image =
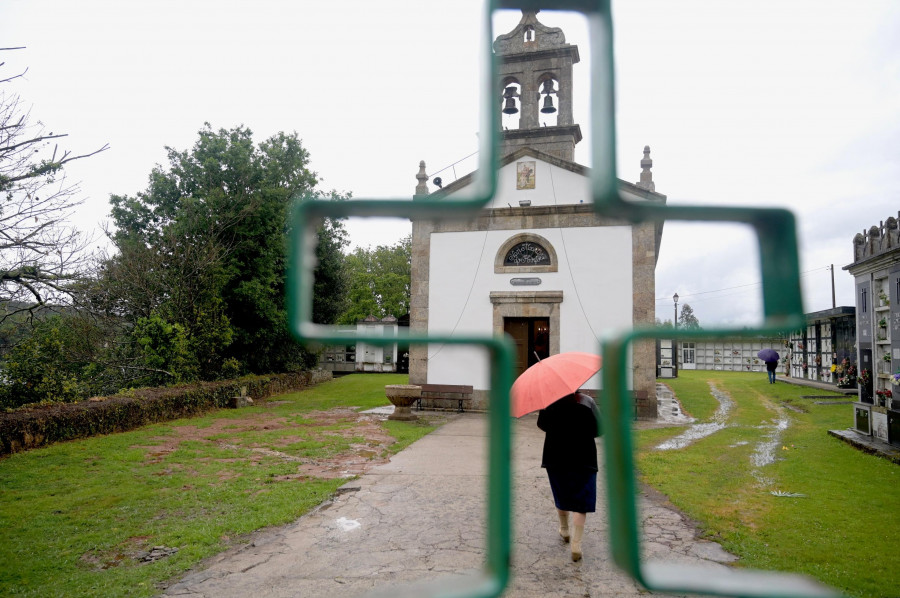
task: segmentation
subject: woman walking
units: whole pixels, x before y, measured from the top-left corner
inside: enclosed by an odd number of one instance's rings
[[[574,563],[582,559],[582,541],[586,515],[596,511],[597,450],[594,439],[599,436],[598,418],[595,414],[596,406],[592,398],[580,393],[575,393],[558,400],[539,412],[537,426],[546,433],[543,447],[542,466],[547,472],[559,520],[559,533],[565,543],[571,541],[571,557]],[[572,512],[572,528],[570,533],[569,518]]]

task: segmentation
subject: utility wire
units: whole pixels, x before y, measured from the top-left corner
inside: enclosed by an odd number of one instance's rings
[[[757,282],[750,283],[714,290],[704,291],[693,293],[688,295],[680,296],[679,299],[693,297],[700,295],[715,293],[736,289],[762,285],[762,280]],[[801,277],[805,276],[809,274],[830,269],[826,266],[807,271],[800,274]],[[662,298],[657,298],[655,302],[668,301],[672,301],[672,297],[666,297]],[[733,296],[736,294],[730,294],[729,296]]]
[[[475,271],[472,276],[472,281],[464,304],[460,311],[456,321],[448,336],[452,337],[455,333],[465,313],[471,298],[478,278],[478,274],[481,268],[485,249],[488,236],[491,231],[491,226],[493,219],[493,214],[491,213],[482,241],[482,245],[476,266]],[[430,360],[436,357],[443,349],[447,343],[441,343],[435,352],[427,357]],[[429,268],[431,267],[429,261]]]
[[[593,336],[599,340],[599,337],[593,327],[582,302],[578,288],[577,280],[572,270],[571,261],[568,255],[568,250],[565,239],[566,235],[562,227],[558,227],[563,250],[565,253],[565,259],[573,287],[576,299],[585,320]],[[555,184],[552,173],[554,168],[550,165],[549,169],[551,186],[555,206],[559,206],[555,188]]]
[[[438,174],[446,170],[450,169],[454,167],[458,164],[479,153],[479,150],[478,150],[462,158],[451,164],[440,169],[441,170],[434,171],[430,174],[426,175],[428,178],[432,178],[433,176]],[[457,178],[456,175],[454,168],[454,177]]]

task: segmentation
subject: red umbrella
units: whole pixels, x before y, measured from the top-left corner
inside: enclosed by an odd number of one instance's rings
[[[601,369],[601,359],[598,355],[582,352],[568,352],[551,356],[528,368],[514,383],[511,390],[511,411],[515,418],[545,408],[557,400],[575,392],[592,376]]]

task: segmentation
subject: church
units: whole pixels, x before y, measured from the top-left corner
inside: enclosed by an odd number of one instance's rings
[[[632,223],[595,214],[592,204],[589,168],[574,162],[575,145],[583,138],[579,124],[573,123],[572,72],[579,59],[578,46],[566,43],[563,30],[540,24],[535,11],[523,11],[522,19],[512,31],[497,38],[492,45],[499,62],[498,106],[512,123],[502,133],[497,195],[474,219],[462,221],[413,220],[410,332],[432,335],[508,335],[516,342],[516,376],[543,357],[567,351],[597,352],[603,334],[655,323],[655,271],[662,233],[662,223]],[[490,361],[484,351],[470,346],[431,344],[411,346],[409,364],[410,384],[472,385],[474,409],[487,409]],[[638,418],[656,418],[656,361],[653,343],[634,345],[631,357],[632,387]],[[626,200],[664,204],[667,198],[654,190],[649,146],[644,148],[639,183],[619,182],[619,191]],[[421,161],[414,201],[434,202],[461,197],[473,173],[429,192],[425,163]],[[583,385],[591,395],[600,388],[599,374]]]

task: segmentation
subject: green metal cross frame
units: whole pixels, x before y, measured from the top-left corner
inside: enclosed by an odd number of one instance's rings
[[[463,218],[476,215],[494,196],[497,184],[499,115],[495,105],[496,60],[491,49],[491,18],[498,9],[560,10],[581,12],[588,21],[591,39],[592,162],[591,179],[595,211],[635,222],[673,220],[746,223],[756,231],[763,280],[764,322],[755,330],[726,329],[679,333],[679,338],[730,338],[780,332],[803,327],[795,219],[790,210],[771,208],[664,206],[628,202],[619,195],[615,154],[613,31],[609,0],[489,0],[482,18],[486,39],[480,88],[481,130],[480,140],[478,169],[467,200],[413,200],[405,199],[332,201],[302,198],[293,207],[287,297],[290,330],[303,343],[345,344],[349,339],[386,347],[398,338],[362,334],[349,337],[333,327],[312,323],[312,296],[317,222],[326,217],[398,217],[414,219]],[[616,564],[650,590],[681,593],[686,592],[719,596],[807,598],[841,595],[802,576],[747,570],[710,570],[643,561],[641,557],[631,426],[633,410],[627,365],[632,343],[670,336],[653,327],[603,340],[598,348],[604,359],[601,402],[605,423],[604,452],[612,553]],[[441,343],[483,346],[491,357],[488,472],[487,559],[480,574],[452,583],[417,588],[415,595],[498,597],[508,582],[511,555],[512,527],[510,391],[513,367],[513,346],[507,338],[488,336],[434,336],[413,332],[400,338],[410,343]]]

